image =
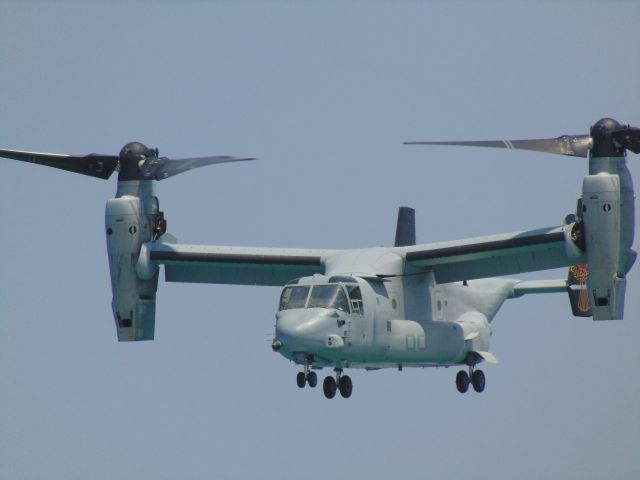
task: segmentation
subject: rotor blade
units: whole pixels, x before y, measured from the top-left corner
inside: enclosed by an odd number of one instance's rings
[[[404,142],[408,145],[433,145],[466,146],[530,150],[570,156],[587,157],[591,144],[591,138],[587,135],[572,136],[566,135],[555,138],[546,139],[514,140],[478,141],[458,141],[436,142]]]
[[[640,128],[634,127],[628,127],[612,132],[612,136],[616,142],[626,149],[630,150],[636,154],[640,153]]]
[[[153,177],[157,180],[161,180],[187,171],[192,169],[215,164],[234,162],[257,160],[254,158],[239,158],[228,156],[211,156],[205,157],[179,159],[170,159],[166,157],[158,158],[158,162],[154,167],[153,163],[149,164],[149,168],[153,169]]]
[[[109,155],[93,154],[82,156],[61,154],[43,153],[0,149],[0,157],[23,161],[56,168],[82,174],[104,179],[108,179],[115,169],[118,163],[118,156]]]

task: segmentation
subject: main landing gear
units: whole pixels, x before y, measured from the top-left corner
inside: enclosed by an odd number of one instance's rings
[[[329,376],[325,377],[323,384],[323,391],[326,398],[330,399],[335,397],[337,389],[343,397],[348,398],[351,396],[353,387],[350,377],[342,374],[342,369],[335,369],[336,374],[335,377]]]
[[[335,397],[337,390],[344,398],[348,398],[351,396],[353,387],[352,382],[349,376],[343,374],[342,368],[335,368],[335,378],[332,376],[325,377],[323,384],[323,391],[326,398],[330,399]],[[318,378],[315,371],[310,371],[309,363],[305,363],[304,367],[304,371],[297,373],[296,382],[299,388],[303,388],[307,385],[312,388],[317,387]],[[307,362],[311,362],[308,358]]]
[[[467,392],[470,382],[476,392],[482,392],[485,388],[485,376],[482,370],[475,370],[475,366],[469,366],[469,373],[463,370],[459,371],[456,377],[456,385],[459,392],[463,393]]]

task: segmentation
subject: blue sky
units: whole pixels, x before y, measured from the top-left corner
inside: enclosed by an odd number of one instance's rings
[[[127,142],[138,139],[172,157],[223,154],[259,157],[260,161],[201,169],[158,184],[158,194],[171,231],[182,243],[333,248],[392,244],[398,206],[415,206],[420,243],[557,225],[575,206],[587,166],[584,160],[525,152],[407,147],[402,140],[532,138],[587,133],[590,125],[606,115],[639,126],[638,2],[242,2],[22,2],[0,1],[0,145],[7,148],[74,153],[115,153]],[[508,302],[495,318],[492,350],[501,363],[486,367],[487,389],[482,395],[458,395],[454,385],[455,369],[353,372],[353,398],[327,401],[320,392],[295,387],[296,367],[269,349],[279,288],[167,284],[159,285],[155,342],[119,345],[111,315],[111,295],[103,229],[105,201],[114,195],[115,183],[0,159],[0,252],[0,479],[245,478],[276,476],[286,479],[423,477],[628,479],[640,475],[637,446],[640,441],[639,385],[633,368],[639,363],[640,266],[629,273],[625,321],[597,323],[572,317],[565,295],[532,296]],[[636,186],[640,184],[639,157],[630,154],[629,164]],[[562,278],[564,270],[531,275],[527,278]]]

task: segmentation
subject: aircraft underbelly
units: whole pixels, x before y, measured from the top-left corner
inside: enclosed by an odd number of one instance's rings
[[[391,325],[391,331],[388,336],[388,347],[385,361],[396,364],[445,364],[458,363],[464,360],[466,353],[463,332],[458,325],[446,322],[430,322],[420,323],[409,320],[392,320]]]
[[[404,366],[430,366],[458,364],[463,362],[467,353],[462,329],[456,323],[442,322],[432,322],[420,323],[409,320],[391,320],[386,323],[387,330],[377,334],[374,342],[370,345],[347,344],[343,347],[338,349],[328,349],[322,352],[315,352],[329,363],[339,362],[348,365],[353,368],[376,368]]]

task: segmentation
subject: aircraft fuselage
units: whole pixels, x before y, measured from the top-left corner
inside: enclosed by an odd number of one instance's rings
[[[399,276],[386,279],[372,277],[366,278],[343,275],[326,276],[317,275],[296,280],[285,288],[281,296],[280,309],[276,316],[274,349],[290,360],[309,367],[360,368],[373,369],[389,367],[417,367],[457,365],[481,360],[474,352],[488,352],[491,333],[490,320],[507,297],[513,282],[508,280],[479,280],[466,285],[458,284],[435,285],[432,275],[421,275],[417,278]],[[404,297],[408,288],[413,298],[418,288],[422,288],[423,305],[407,307]],[[408,309],[413,315],[407,318]]]

